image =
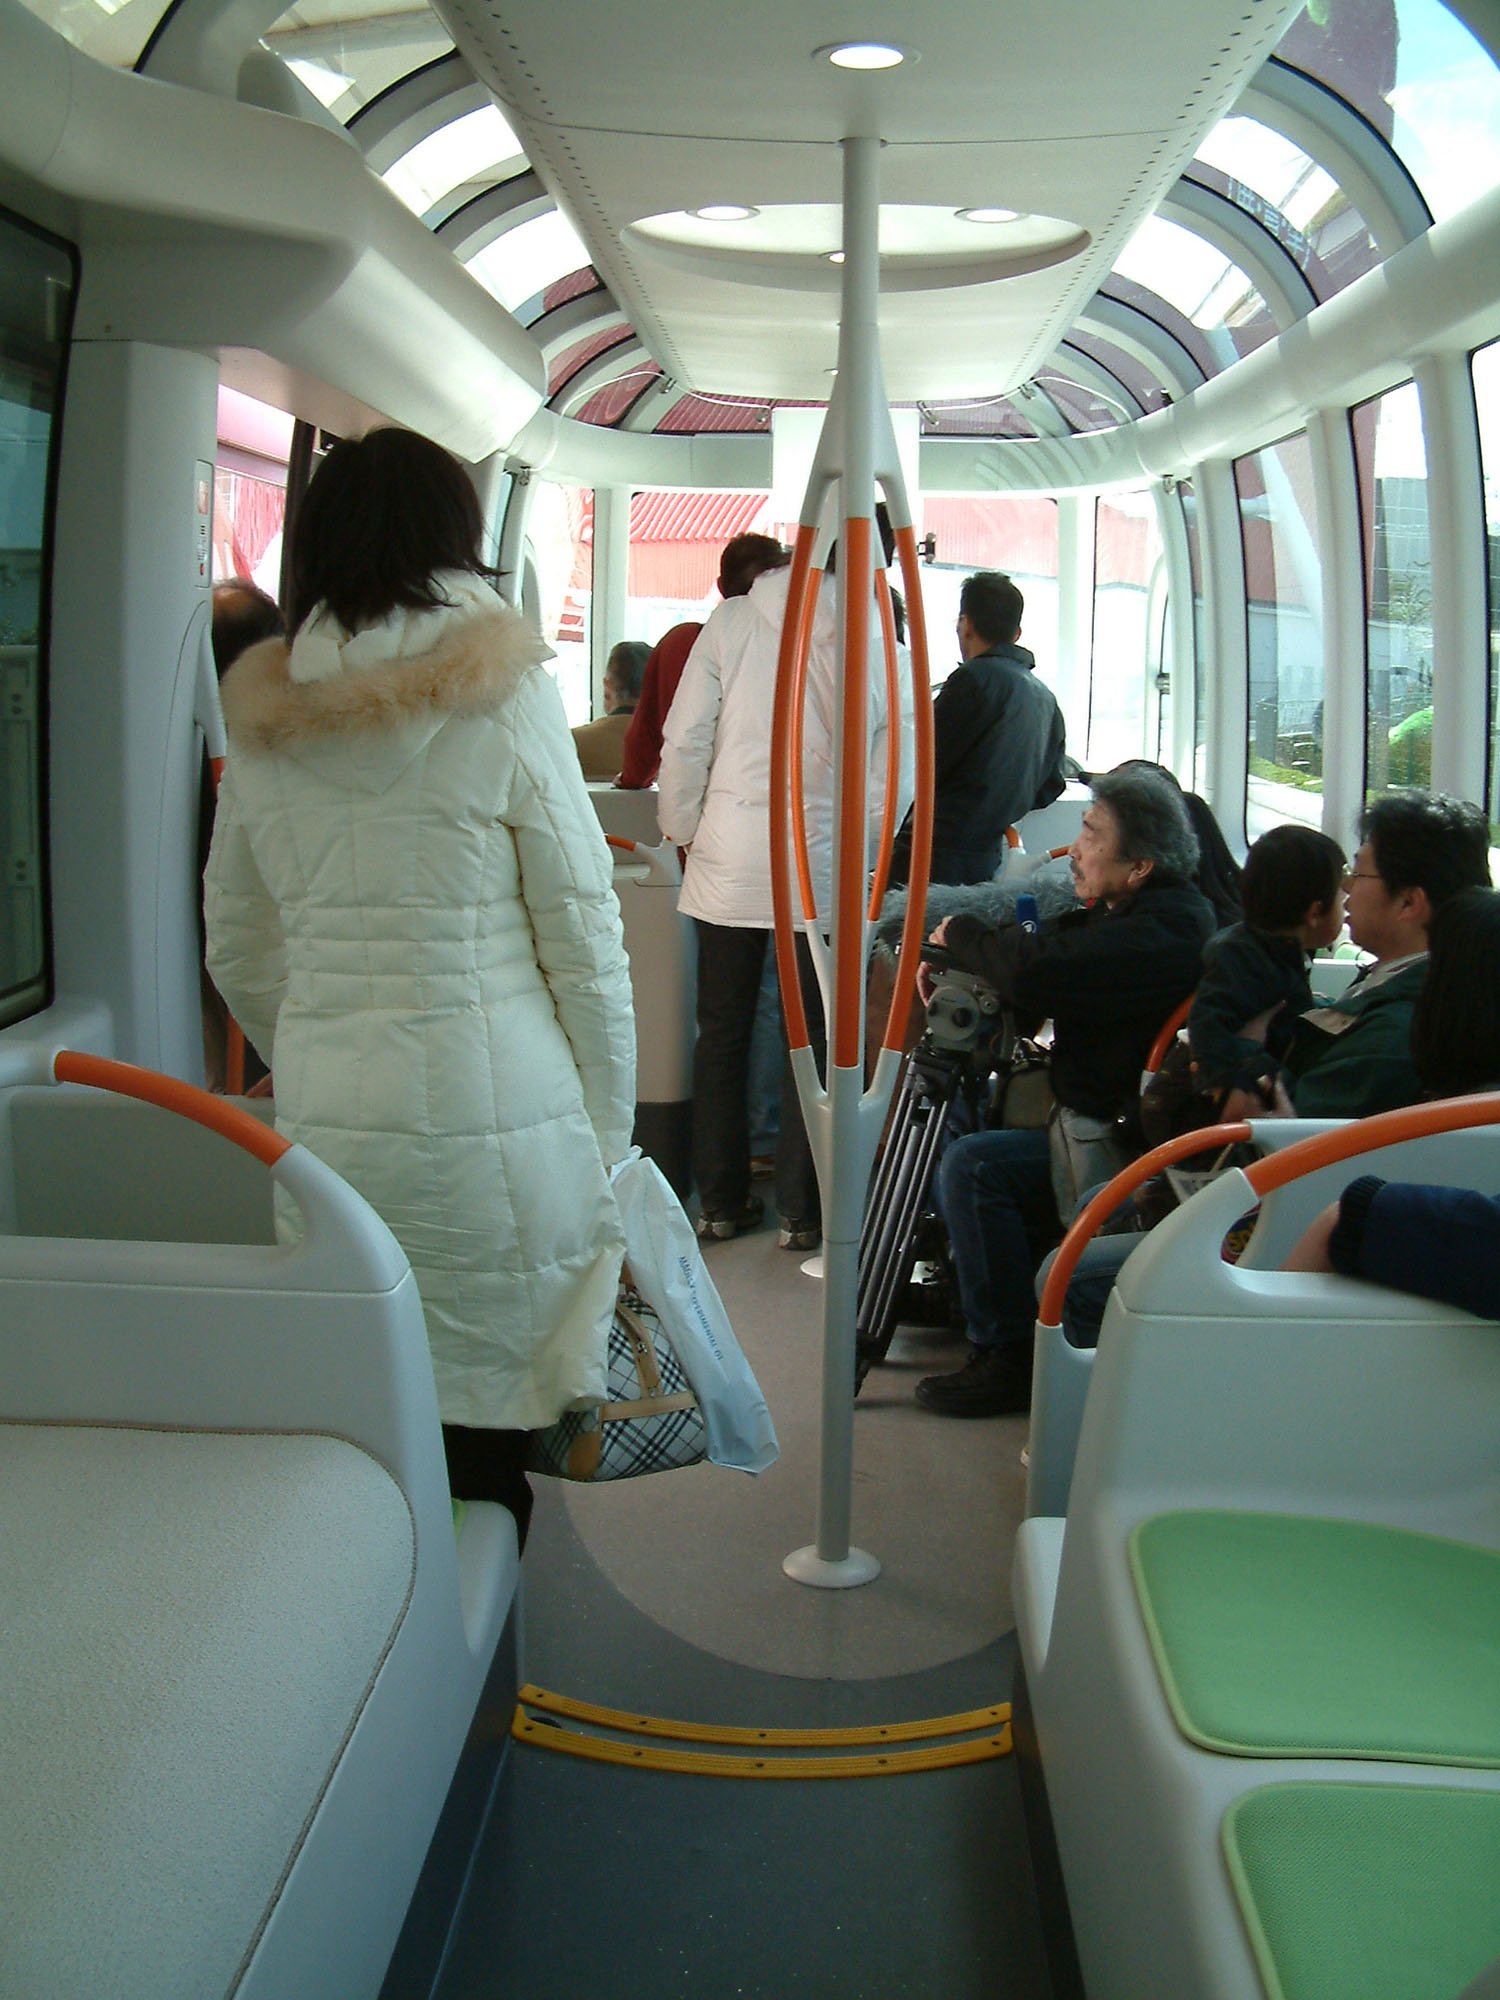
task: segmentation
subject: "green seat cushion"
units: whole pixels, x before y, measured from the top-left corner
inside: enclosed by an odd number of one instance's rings
[[[1500,1553],[1457,1541],[1353,1521],[1221,1510],[1183,1510],[1139,1522],[1129,1540],[1135,1585],[1168,1703],[1183,1735],[1208,1749],[1242,1755],[1364,1757],[1500,1767]]]
[[[1270,2000],[1452,2000],[1500,1954],[1500,1793],[1386,1785],[1287,1783],[1245,1793],[1230,1807],[1223,1824],[1224,1849],[1239,1904]]]

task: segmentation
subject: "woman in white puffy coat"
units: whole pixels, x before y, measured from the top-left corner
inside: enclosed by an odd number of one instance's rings
[[[607,1173],[631,1142],[635,1024],[609,857],[538,636],[478,575],[482,526],[477,498],[463,469],[434,443],[387,429],[336,446],[314,476],[294,526],[291,648],[275,640],[247,652],[221,685],[229,749],[205,887],[209,971],[250,1041],[273,1068],[278,1130],[308,1146],[363,1193],[402,1242],[422,1293],[454,1493],[503,1500],[525,1525],[524,1434],[604,1390],[606,1344],[624,1244]]]

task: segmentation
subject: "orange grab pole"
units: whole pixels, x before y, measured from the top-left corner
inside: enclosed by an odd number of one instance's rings
[[[796,959],[791,912],[791,871],[788,851],[790,799],[794,787],[791,757],[794,697],[798,679],[796,659],[804,633],[810,636],[811,615],[803,616],[811,569],[811,554],[817,528],[801,524],[795,541],[786,611],[779,649],[771,744],[771,782],[769,803],[771,883],[776,914],[775,939],[782,1008],[791,1048],[811,1046]]]
[[[1146,1071],[1153,1074],[1158,1071],[1179,1030],[1186,1022],[1195,994],[1189,994],[1169,1016],[1156,1037],[1147,1056],[1145,1066]]]
[[[893,609],[887,577],[883,571],[876,573],[875,586],[882,632],[888,726],[885,793],[880,841],[868,912],[869,921],[877,919],[888,881],[896,831],[895,817],[900,777],[901,733],[897,646]]]
[[[84,1084],[148,1102],[200,1124],[238,1145],[271,1167],[290,1149],[292,1143],[256,1118],[208,1092],[179,1080],[139,1066],[63,1049],[54,1057],[54,1076],[58,1082]]]
[[[914,694],[914,736],[916,775],[908,900],[902,929],[896,975],[882,1047],[899,1051],[912,1004],[924,923],[934,817],[934,732],[925,623],[922,606],[920,573],[914,528],[907,526],[894,531],[907,599]]]
[[[853,516],[844,522],[845,601],[846,621],[842,703],[841,822],[837,830],[839,932],[835,944],[836,979],[834,1032],[832,1038],[834,1066],[847,1069],[857,1067],[863,1007],[861,970],[863,966],[867,811],[851,811],[854,801],[864,801],[868,765],[867,728],[867,682],[872,581],[871,544],[873,523],[870,517]]]
[[[1391,1144],[1500,1121],[1500,1091],[1394,1109],[1311,1137],[1253,1163],[1246,1171],[1247,1181],[1260,1198],[1304,1175],[1359,1154]]]
[[[1156,1147],[1125,1167],[1091,1200],[1070,1226],[1056,1255],[1039,1304],[1038,1320],[1042,1326],[1059,1327],[1067,1288],[1082,1252],[1097,1230],[1122,1201],[1156,1173],[1186,1157],[1251,1139],[1251,1125],[1240,1122],[1204,1128],[1180,1135]]]
[[[1004,835],[1005,841],[1008,847],[1013,850],[1021,849],[1022,843],[1021,835],[1014,824],[1006,827]]]
[[[824,573],[815,567],[810,570],[808,586],[801,604],[793,666],[789,744],[789,781],[792,818],[793,853],[804,920],[811,922],[817,911],[806,831],[803,753],[806,688],[813,624]]]

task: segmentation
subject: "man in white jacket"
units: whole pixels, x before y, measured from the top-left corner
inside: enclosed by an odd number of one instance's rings
[[[699,1234],[728,1238],[759,1223],[763,1205],[750,1196],[750,1150],[746,1103],[748,1057],[760,978],[772,929],[769,821],[772,710],[789,575],[785,565],[761,574],[746,597],[728,600],[714,610],[695,644],[667,719],[659,780],[658,814],[664,837],[689,850],[679,909],[694,918],[698,941],[697,1036],[694,1064],[693,1155],[700,1202]],[[820,594],[810,648],[803,760],[808,845],[820,927],[830,922],[836,625],[831,581]],[[782,1246],[795,1251],[816,1247],[821,1233],[819,1190],[789,1064],[784,1071],[775,1183]],[[879,625],[873,614],[869,696],[871,743],[868,829],[871,855],[882,823],[886,770],[887,704]],[[804,997],[815,1048],[822,1061],[822,1010],[805,940],[798,938]],[[897,824],[909,800],[898,800]]]

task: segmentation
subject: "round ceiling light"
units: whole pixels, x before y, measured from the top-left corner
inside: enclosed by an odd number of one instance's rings
[[[726,203],[706,205],[688,212],[702,220],[712,222],[747,221],[757,216],[760,211],[753,206]]]
[[[813,52],[815,57],[825,59],[834,66],[845,69],[867,71],[893,68],[907,61],[907,52],[893,45],[873,42],[859,42],[823,46]]]
[[[990,206],[984,207],[963,208],[955,212],[958,219],[981,224],[1003,224],[1023,219],[1023,212],[1003,207]]]

